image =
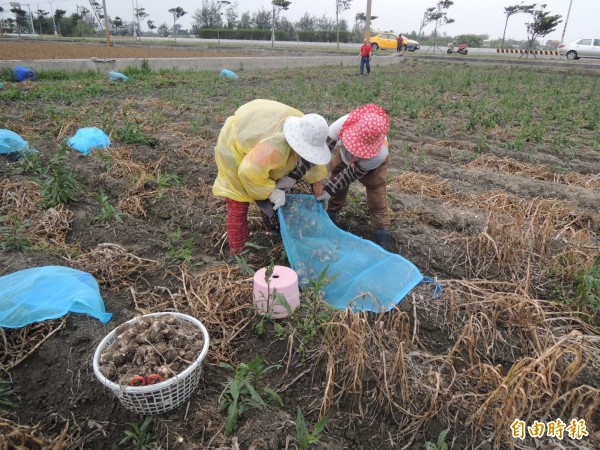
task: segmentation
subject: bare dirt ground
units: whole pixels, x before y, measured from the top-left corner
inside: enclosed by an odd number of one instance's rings
[[[101,59],[128,58],[197,58],[209,56],[215,57],[222,56],[251,56],[254,52],[249,51],[188,48],[181,46],[174,47],[167,43],[160,45],[141,44],[117,42],[110,48],[105,44],[97,41],[88,43],[79,43],[55,41],[51,42],[45,42],[16,40],[0,40],[0,60],[24,60],[47,59],[82,59],[97,58]]]
[[[130,72],[130,83],[114,84],[100,76],[67,76],[15,84],[0,92],[3,110],[0,127],[16,131],[41,152],[41,162],[28,164],[0,159],[0,213],[3,238],[23,243],[0,252],[0,274],[37,266],[63,265],[87,271],[98,280],[111,320],[107,325],[79,314],[14,330],[5,330],[1,355],[3,378],[11,380],[17,406],[0,419],[0,447],[116,449],[130,421],[140,425],[144,418],[129,412],[95,379],[90,362],[97,345],[108,332],[134,315],[176,309],[205,322],[212,340],[199,387],[185,406],[153,418],[154,443],[173,449],[297,449],[296,412],[301,407],[311,427],[326,413],[331,414],[318,445],[332,449],[422,449],[449,427],[449,449],[567,448],[592,449],[600,447],[600,344],[597,313],[575,293],[581,274],[590,268],[599,251],[600,157],[596,76],[574,72],[413,62],[393,67],[374,67],[372,77],[358,78],[356,67],[243,73],[233,82],[210,73]],[[434,298],[432,285],[417,286],[392,312],[380,315],[339,312],[312,326],[303,312],[289,319],[267,323],[265,334],[257,334],[250,275],[227,256],[225,204],[210,193],[217,172],[212,151],[224,120],[242,104],[256,98],[269,98],[324,115],[329,122],[368,101],[382,104],[391,116],[389,201],[392,212],[392,248],[444,285],[442,298]],[[217,410],[224,383],[232,374],[218,364],[248,362],[257,355],[280,367],[261,380],[280,394],[284,404],[252,409],[240,417],[234,434],[225,435],[225,415]],[[82,126],[99,126],[112,136],[112,148],[85,156],[69,150],[60,162],[80,183],[73,200],[50,208],[42,205],[48,165],[62,143]],[[585,419],[588,435],[580,438],[512,438],[510,425],[515,419],[547,421]],[[285,264],[281,239],[267,227],[254,205],[250,212],[252,240],[263,247],[244,254],[246,264],[256,270],[273,260]],[[339,226],[361,237],[372,239],[363,190],[354,185]],[[122,220],[99,220],[101,187]],[[555,84],[566,78],[573,91],[556,93]]]

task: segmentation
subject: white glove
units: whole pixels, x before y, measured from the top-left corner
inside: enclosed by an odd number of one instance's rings
[[[276,187],[284,191],[288,191],[290,189],[296,184],[296,180],[288,176],[285,176],[276,181]]]
[[[268,198],[273,204],[273,209],[276,210],[280,207],[284,205],[285,205],[286,200],[285,196],[285,192],[282,190],[277,188],[272,191],[272,192],[268,197]]]
[[[323,191],[323,192],[320,196],[316,197],[317,202],[318,201],[322,201],[323,203],[323,207],[326,211],[327,210],[328,204],[331,198],[331,196],[327,191]]]
[[[331,196],[327,191],[323,191],[322,195],[321,195],[315,199],[318,201],[328,202],[331,198]]]

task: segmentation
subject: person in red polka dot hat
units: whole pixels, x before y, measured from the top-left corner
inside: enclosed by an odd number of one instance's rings
[[[376,104],[366,104],[335,121],[329,128],[327,143],[332,151],[340,144],[330,163],[331,177],[323,184],[323,193],[316,199],[322,201],[329,216],[336,225],[338,213],[345,204],[350,184],[358,179],[365,187],[367,204],[370,214],[376,242],[386,250],[389,250],[390,240],[390,218],[388,210],[387,195],[388,140],[386,135],[389,128],[389,118],[384,109]]]

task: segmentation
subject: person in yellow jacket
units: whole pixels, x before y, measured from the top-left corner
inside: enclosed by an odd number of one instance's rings
[[[329,128],[325,119],[317,114],[304,114],[299,110],[275,101],[259,99],[242,105],[226,121],[220,133],[215,150],[215,157],[218,168],[218,174],[213,186],[213,194],[218,197],[225,197],[228,211],[227,226],[229,247],[231,256],[242,250],[248,239],[247,213],[250,202],[270,201],[272,209],[276,210],[285,204],[285,194],[297,181],[302,180],[312,184],[315,195],[321,195],[320,181],[327,177],[327,165],[332,157],[326,142]]]

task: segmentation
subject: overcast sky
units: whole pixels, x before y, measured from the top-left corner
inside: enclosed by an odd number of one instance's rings
[[[448,16],[454,19],[455,23],[446,26],[440,30],[450,35],[467,34],[488,34],[492,39],[502,37],[505,22],[504,7],[519,4],[521,0],[455,0],[453,5],[448,11]],[[406,0],[372,0],[372,15],[379,17],[371,23],[374,31],[417,32],[425,9],[436,4],[437,0],[414,1]],[[126,21],[131,21],[133,16],[132,1],[151,15],[149,19],[158,24],[165,23],[172,24],[172,16],[168,13],[168,9],[179,6],[188,13],[178,21],[186,28],[190,28],[193,14],[201,5],[203,0],[106,0],[108,15],[113,18],[119,16]],[[600,38],[599,22],[600,14],[600,0],[573,0],[564,40],[568,42],[583,37]],[[307,12],[313,16],[321,17],[325,15],[333,19],[335,15],[335,0],[292,0],[291,7],[282,14],[293,22],[297,21]],[[544,38],[560,40],[571,0],[542,0],[538,4],[547,3],[546,11],[564,16],[556,31]],[[526,39],[526,15],[513,15],[509,20],[507,31],[507,38]],[[262,8],[270,11],[271,0],[237,0],[239,16],[244,12],[254,13]],[[77,5],[89,7],[89,2],[82,0],[52,0],[52,7],[67,10],[68,14],[75,12]],[[342,17],[351,25],[357,13],[366,11],[367,0],[353,0],[351,9],[343,13]],[[32,11],[39,9],[50,10],[50,1],[29,0],[21,2],[23,9],[28,10],[25,5],[29,4]],[[9,0],[0,0],[0,5],[4,7],[5,11],[10,9]],[[434,25],[429,25],[424,31],[431,32]],[[524,1],[529,4],[535,1]]]

